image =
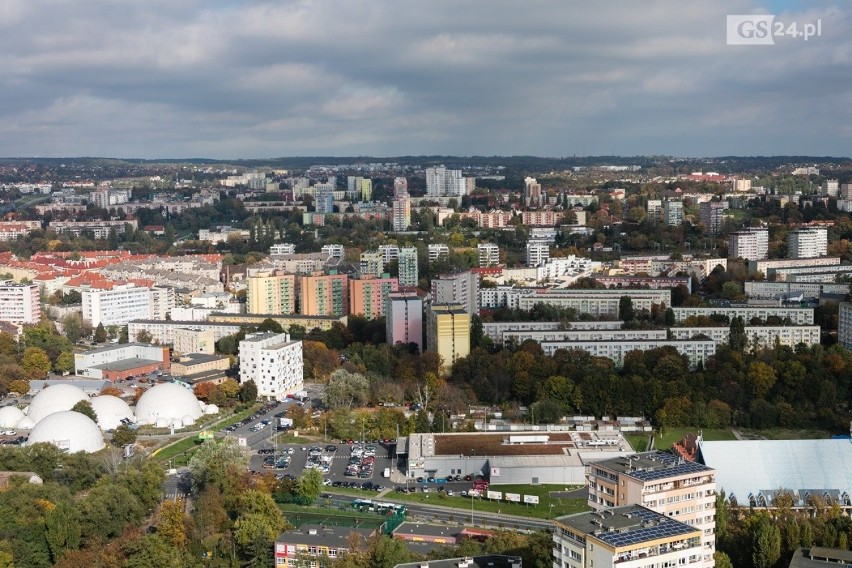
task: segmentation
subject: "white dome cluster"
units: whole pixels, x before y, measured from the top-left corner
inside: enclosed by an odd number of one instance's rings
[[[97,424],[104,430],[113,430],[119,426],[123,420],[136,421],[134,414],[129,405],[124,401],[117,397],[109,395],[101,395],[91,399],[91,405],[97,417]]]
[[[17,426],[21,419],[25,418],[25,414],[19,409],[13,406],[7,406],[0,409],[0,427],[5,428],[12,428]]]
[[[69,384],[56,384],[43,389],[37,393],[30,404],[27,415],[33,422],[37,424],[44,418],[53,413],[70,410],[79,402],[85,400],[89,400],[89,398],[83,390],[76,386]]]
[[[171,383],[163,383],[155,386],[144,393],[136,404],[136,417],[139,424],[151,424],[157,427],[172,427],[179,428],[192,425],[203,414],[202,405],[191,391],[181,386]]]
[[[95,422],[83,414],[69,410],[52,413],[38,422],[32,430],[26,443],[27,446],[39,443],[50,443],[71,453],[83,451],[89,453],[99,451],[105,447],[102,433]]]

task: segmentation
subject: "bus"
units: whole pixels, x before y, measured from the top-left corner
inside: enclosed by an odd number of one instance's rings
[[[405,516],[406,512],[406,509],[405,505],[386,502],[375,502],[369,499],[354,499],[351,504],[352,508],[362,511],[373,511],[380,514]]]

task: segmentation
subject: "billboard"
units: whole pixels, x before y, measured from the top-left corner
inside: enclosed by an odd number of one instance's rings
[[[513,502],[518,503],[521,501],[521,496],[520,494],[510,493],[505,493],[505,500],[509,502]]]
[[[502,492],[488,490],[486,493],[486,498],[491,499],[500,500],[502,497]]]
[[[490,468],[490,476],[493,477],[499,477],[500,475],[500,469],[497,467],[494,467]]]
[[[539,497],[535,495],[524,495],[523,498],[523,502],[527,504],[535,504],[535,505],[539,504]]]

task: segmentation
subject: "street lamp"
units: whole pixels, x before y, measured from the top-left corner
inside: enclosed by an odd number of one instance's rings
[[[469,497],[471,501],[471,525],[475,524],[474,523],[474,496],[469,494]],[[471,450],[471,456],[475,456],[475,452],[473,448]]]

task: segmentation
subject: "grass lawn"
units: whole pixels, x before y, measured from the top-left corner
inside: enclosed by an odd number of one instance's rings
[[[800,439],[826,439],[832,437],[830,432],[819,430],[799,430],[776,428],[767,430],[740,430],[744,438],[749,439],[789,440]]]
[[[504,501],[493,501],[483,498],[472,499],[456,495],[450,496],[435,491],[435,485],[430,485],[431,493],[391,493],[387,494],[387,499],[451,507],[458,509],[460,518],[464,518],[465,511],[470,511],[472,500],[474,511],[497,512],[513,515],[549,519],[553,517],[583,512],[589,510],[586,498],[550,498],[550,491],[562,491],[566,489],[564,485],[503,485],[493,486],[492,490],[507,493],[517,493],[523,495],[538,495],[540,501],[538,505],[526,505],[522,503],[511,503]]]
[[[657,432],[655,438],[656,448],[660,450],[667,450],[671,448],[675,442],[679,441],[687,434],[697,434],[701,432],[705,441],[722,441],[735,440],[736,438],[730,429],[705,429],[693,427],[686,427],[684,428],[664,428]]]
[[[318,506],[309,507],[291,504],[278,505],[282,510],[286,519],[292,524],[297,527],[307,524],[319,524],[331,526],[374,528],[383,524],[387,518],[379,515],[352,510],[346,511],[335,510]]]
[[[164,447],[155,454],[154,458],[159,461],[166,462],[173,459],[173,466],[178,465],[185,465],[188,461],[194,451],[201,445],[201,441],[198,440],[197,436],[188,437]]]

